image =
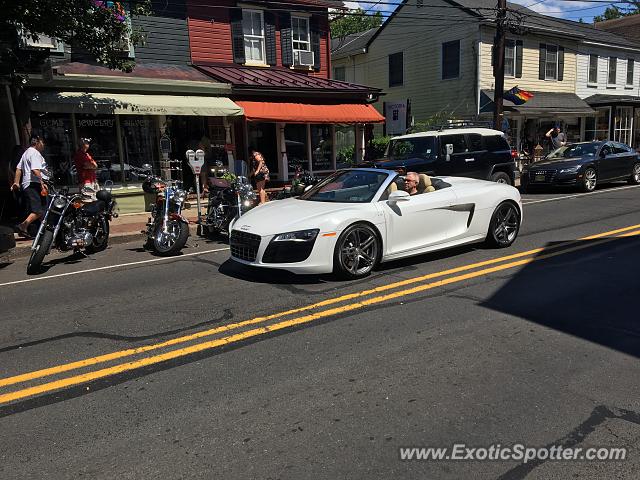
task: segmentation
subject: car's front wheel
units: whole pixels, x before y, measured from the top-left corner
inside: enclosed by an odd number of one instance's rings
[[[370,274],[377,264],[380,258],[381,246],[377,233],[371,226],[361,223],[357,223],[344,230],[337,241],[334,253],[334,272],[345,278],[353,279],[365,277]]]
[[[493,214],[490,223],[486,239],[487,244],[492,247],[503,248],[509,247],[515,240],[519,232],[520,222],[520,212],[514,203],[506,201],[498,205]]]
[[[591,192],[595,190],[597,183],[597,174],[595,168],[590,167],[585,170],[582,181],[581,187],[584,192]]]

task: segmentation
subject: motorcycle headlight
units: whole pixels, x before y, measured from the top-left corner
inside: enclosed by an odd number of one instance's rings
[[[54,207],[61,210],[62,209],[64,209],[67,204],[67,202],[65,198],[63,197],[57,197],[53,202]]]
[[[173,201],[177,203],[183,203],[186,199],[186,192],[182,191],[177,191],[179,192],[175,192],[173,196]]]
[[[579,164],[578,166],[569,167],[567,168],[561,169],[559,173],[577,173],[580,168]]]
[[[273,240],[275,242],[306,242],[315,240],[319,232],[319,229],[308,229],[310,230],[305,230],[283,233],[276,235]]]

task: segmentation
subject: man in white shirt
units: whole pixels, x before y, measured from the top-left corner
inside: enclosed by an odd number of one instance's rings
[[[30,224],[42,217],[45,207],[47,191],[46,185],[42,182],[43,170],[46,170],[46,163],[41,153],[44,149],[44,142],[41,137],[36,136],[31,139],[30,146],[23,154],[17,166],[12,190],[21,189],[26,209],[29,213],[26,219],[17,226],[18,232],[29,239],[28,228]]]

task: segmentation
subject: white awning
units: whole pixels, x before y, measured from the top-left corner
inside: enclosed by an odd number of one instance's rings
[[[61,113],[115,114],[124,115],[172,115],[195,116],[241,116],[245,113],[242,108],[226,97],[158,95],[107,93],[42,91],[31,95],[31,109],[35,111]]]

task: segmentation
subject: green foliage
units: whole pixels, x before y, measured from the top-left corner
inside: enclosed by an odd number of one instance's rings
[[[377,137],[372,140],[370,144],[369,158],[376,159],[384,157],[388,144],[392,137],[390,136],[385,136],[381,137]]]
[[[450,112],[441,111],[428,118],[424,120],[418,121],[410,128],[410,133],[414,133],[428,131],[433,129],[434,127],[448,123],[449,120],[455,120]]]
[[[616,19],[628,16],[640,14],[640,0],[631,0],[627,3],[628,7],[619,7],[614,5],[606,8],[606,9],[602,15],[595,16],[593,19],[594,23],[609,20]]]
[[[21,30],[28,36],[37,41],[39,35],[45,35],[57,38],[70,45],[87,53],[97,61],[112,69],[127,71],[133,70],[134,62],[123,54],[123,41],[127,35],[135,46],[143,40],[143,32],[139,30],[132,30],[127,22],[120,16],[123,7],[128,9],[130,15],[148,15],[150,11],[150,0],[137,0],[129,5],[127,2],[103,2],[91,0],[0,0],[0,31],[7,33]],[[13,71],[21,66],[21,60],[14,50],[19,38],[15,33],[9,47],[3,47],[1,60],[5,71]]]
[[[355,145],[350,145],[340,149],[337,153],[336,159],[337,163],[344,163],[355,164]]]
[[[365,31],[380,26],[383,20],[381,12],[377,11],[373,14],[365,13],[361,8],[354,10],[350,10],[344,14],[339,14],[330,20],[330,31],[332,38],[342,38],[348,35]]]

